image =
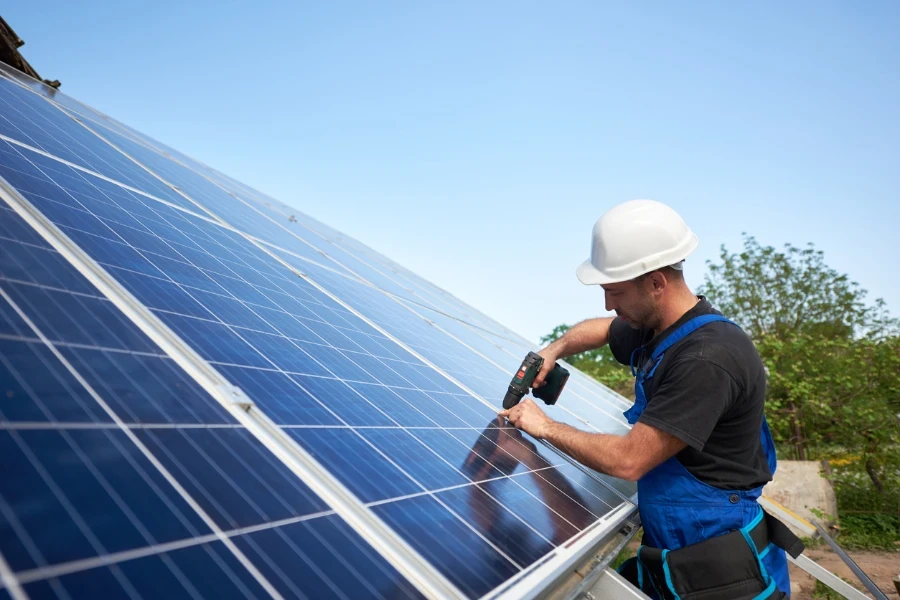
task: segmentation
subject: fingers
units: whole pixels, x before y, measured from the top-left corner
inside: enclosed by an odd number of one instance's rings
[[[545,360],[542,366],[540,371],[535,378],[532,385],[533,388],[538,388],[544,385],[545,379],[555,365],[555,361]]]
[[[503,411],[499,411],[498,414],[501,417],[508,417],[510,410],[501,410]]]

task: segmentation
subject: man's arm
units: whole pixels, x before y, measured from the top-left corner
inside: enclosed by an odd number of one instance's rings
[[[543,349],[539,353],[545,360],[543,367],[533,382],[533,387],[540,387],[558,359],[567,357],[582,352],[599,348],[608,343],[609,339],[609,330],[614,317],[609,318],[596,318],[583,321],[570,328],[566,333]]]
[[[501,412],[514,426],[549,442],[579,462],[593,469],[625,480],[636,481],[655,467],[685,448],[686,444],[675,436],[639,422],[625,436],[584,432],[565,424],[554,421],[545,415],[532,399],[526,399],[510,410]]]

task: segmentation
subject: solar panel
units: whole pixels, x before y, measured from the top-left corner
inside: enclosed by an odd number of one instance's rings
[[[0,386],[0,463],[11,476],[0,481],[0,587],[16,597],[88,597],[108,585],[123,596],[266,597],[520,596],[534,593],[634,514],[634,485],[593,473],[496,418],[497,405],[529,342],[360,243],[42,85],[0,67],[0,182],[6,206],[0,207]],[[577,372],[552,416],[597,431],[624,432],[621,398]],[[61,531],[71,532],[70,543],[53,543]]]
[[[121,313],[9,208],[0,208],[0,383],[0,471],[0,551],[14,578],[3,583],[17,595],[73,597],[136,592],[159,597],[244,595],[263,598],[274,589],[289,597],[296,590],[333,590],[337,593],[373,595],[372,586],[386,598],[398,593],[416,596],[415,590],[318,497]],[[291,560],[294,568],[277,574],[271,570],[273,563]]]

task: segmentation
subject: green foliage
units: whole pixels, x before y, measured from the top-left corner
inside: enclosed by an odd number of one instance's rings
[[[857,550],[864,549],[871,550],[900,551],[900,469],[895,467],[889,470],[881,483],[883,490],[879,491],[873,486],[864,466],[859,461],[843,459],[844,465],[833,469],[832,481],[834,486],[840,518],[841,533],[837,541],[844,548]],[[900,447],[894,453],[900,452]]]
[[[635,556],[636,552],[629,546],[625,546],[613,560],[609,565],[609,568],[616,570],[627,560]]]
[[[828,587],[828,586],[817,580],[815,583],[815,587],[813,593],[813,598],[817,600],[844,600],[844,596]]]
[[[900,551],[897,543],[900,538],[900,516],[887,514],[845,514],[841,519],[842,534],[837,541],[845,550],[878,550],[895,552]]]
[[[601,348],[584,352],[567,357],[565,361],[586,374],[596,379],[608,387],[627,397],[633,397],[633,378],[629,368],[618,363],[607,346]],[[570,329],[569,325],[563,324],[555,327],[551,333],[541,338],[542,344],[548,344],[556,340]]]
[[[781,455],[803,460],[829,457],[828,450],[839,446],[845,454],[856,456],[878,492],[884,492],[883,480],[898,469],[896,445],[900,437],[897,414],[900,410],[900,338],[897,321],[890,317],[881,299],[869,306],[865,301],[866,291],[825,264],[823,253],[810,245],[802,249],[787,244],[782,252],[759,244],[753,237],[745,236],[743,252],[732,254],[722,247],[719,264],[711,264],[701,291],[715,305],[750,334],[769,372],[766,413]]]
[[[719,264],[707,261],[708,269],[701,292],[726,315],[741,325],[755,341],[768,335],[807,334],[817,337],[838,337],[849,338],[862,333],[876,335],[897,325],[887,315],[883,301],[879,299],[871,307],[865,303],[866,291],[825,264],[823,252],[815,249],[812,243],[801,249],[787,243],[781,253],[771,246],[763,247],[752,237],[745,234],[743,252],[732,254],[722,245]]]

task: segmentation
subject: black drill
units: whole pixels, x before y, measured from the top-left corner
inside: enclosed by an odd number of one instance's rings
[[[544,361],[543,357],[534,352],[529,352],[511,381],[503,402],[503,408],[507,410],[519,403],[524,395],[528,393],[536,376],[540,371]],[[568,371],[557,363],[546,378],[543,386],[535,389],[533,395],[549,405],[555,404],[569,377]]]

